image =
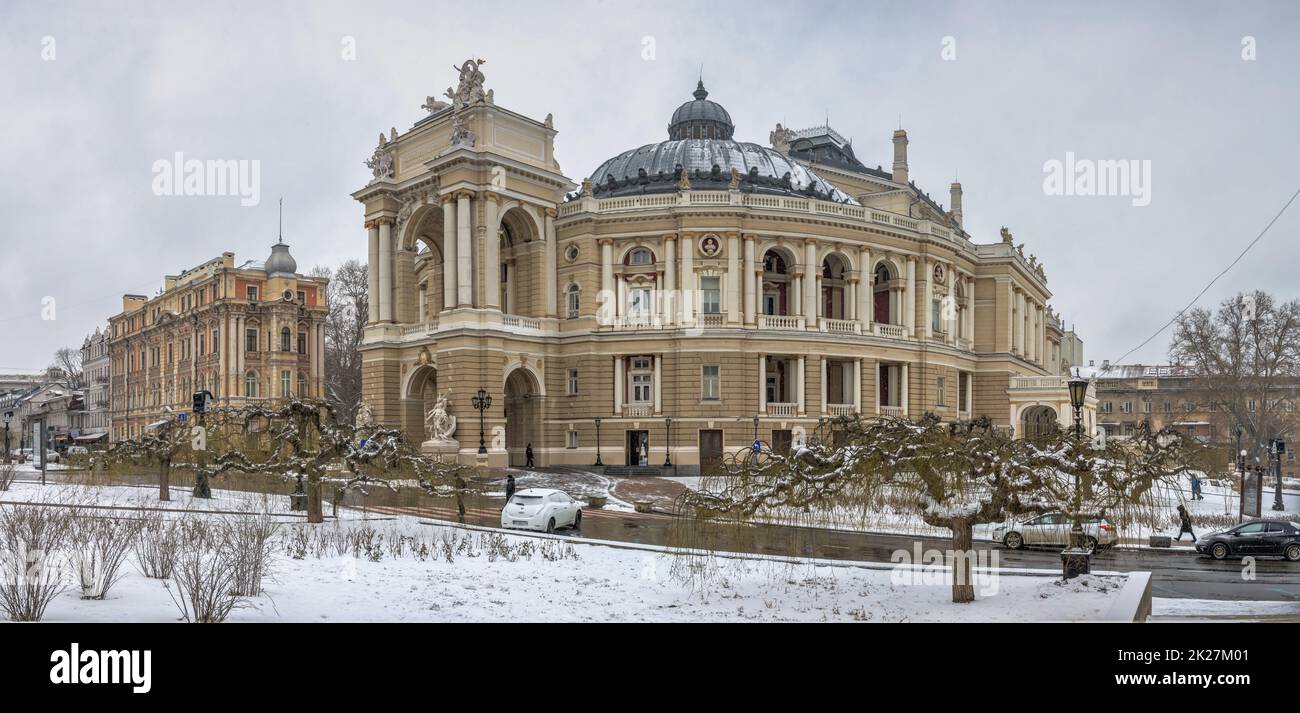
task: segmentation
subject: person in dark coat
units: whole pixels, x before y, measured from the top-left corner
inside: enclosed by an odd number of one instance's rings
[[[1190,515],[1183,505],[1180,504],[1177,509],[1179,514],[1180,524],[1180,531],[1176,539],[1177,541],[1181,541],[1181,536],[1185,533],[1191,536],[1193,543],[1196,539],[1192,527],[1192,523]]]
[[[513,474],[508,474],[507,476],[505,490],[507,503],[509,502],[516,490],[516,482]]]
[[[531,443],[528,443],[526,447],[526,467],[534,467],[534,455]]]

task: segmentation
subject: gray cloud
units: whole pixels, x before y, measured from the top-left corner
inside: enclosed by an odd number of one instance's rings
[[[406,129],[423,114],[418,105],[453,82],[452,64],[479,55],[498,103],[538,118],[554,112],[560,165],[575,182],[616,152],[663,138],[668,115],[690,92],[701,67],[712,97],[730,109],[740,139],[764,142],[775,121],[801,128],[830,120],[867,164],[890,164],[890,133],[900,120],[909,131],[912,177],[942,203],[954,175],[964,184],[966,223],[980,241],[993,242],[1002,224],[1045,262],[1056,308],[1084,334],[1089,358],[1116,358],[1150,334],[1241,250],[1297,187],[1296,11],[1290,4],[1124,3],[1053,7],[1038,3],[655,4],[322,3],[280,4],[230,3],[214,9],[174,4],[24,4],[0,9],[0,92],[8,106],[0,133],[0,214],[6,216],[0,258],[0,370],[44,367],[57,347],[75,343],[119,309],[122,292],[154,293],[163,277],[232,249],[242,259],[266,257],[276,232],[276,199],[285,196],[285,234],[302,266],[334,263],[366,252],[359,207],[347,196],[369,178],[362,164],[380,130]],[[261,162],[261,205],[244,209],[234,197],[156,197],[151,191],[151,164],[179,152],[200,159],[254,159]],[[1042,165],[1069,152],[1085,158],[1151,160],[1151,206],[1135,209],[1127,198],[1044,196]],[[1299,254],[1300,208],[1295,208],[1202,302],[1209,305],[1241,289],[1263,288],[1290,297]],[[1161,336],[1129,360],[1161,361],[1167,340]],[[57,298],[58,320],[40,320],[41,297]],[[1241,61],[1241,38],[1256,37],[1258,60]],[[342,37],[356,38],[357,61],[341,60]],[[944,36],[956,38],[957,60],[940,58]],[[42,61],[42,37],[56,40],[57,60]],[[655,61],[641,58],[646,36],[654,39]]]

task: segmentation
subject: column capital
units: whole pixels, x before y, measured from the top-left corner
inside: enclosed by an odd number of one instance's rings
[[[670,241],[675,241],[678,239],[678,235],[675,233],[667,233],[662,236],[662,238],[665,242]]]
[[[368,230],[377,228],[378,224],[376,220],[368,220],[363,222],[363,227]]]
[[[377,226],[381,226],[386,225],[391,226],[395,225],[396,221],[393,217],[383,216],[378,218],[374,221]]]
[[[453,196],[455,200],[467,199],[471,200],[475,197],[474,192],[466,189],[462,189],[454,192]]]
[[[741,235],[741,236],[744,241],[749,242],[753,242],[757,240],[757,236],[751,233],[745,233]]]
[[[492,189],[478,192],[477,198],[491,201],[495,203],[500,204],[502,200],[502,197],[498,191],[494,189]]]
[[[614,240],[611,238],[598,238],[597,242],[599,246],[611,246],[614,244]]]
[[[449,203],[454,202],[456,196],[452,193],[445,193],[438,196],[439,204],[444,206]]]
[[[544,213],[545,217],[555,219],[558,215],[558,210],[553,207],[548,207],[544,209]]]

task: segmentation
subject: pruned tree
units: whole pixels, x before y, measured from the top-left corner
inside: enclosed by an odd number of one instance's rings
[[[326,397],[343,418],[349,422],[355,419],[361,400],[361,356],[359,350],[368,318],[368,278],[367,263],[348,259],[335,270],[320,266],[313,270],[313,275],[329,278],[327,293],[328,312],[325,324],[325,353]]]
[[[950,529],[954,546],[946,555],[952,570],[953,602],[973,602],[973,529],[975,524],[996,522],[1018,515],[1060,510],[1071,514],[1075,522],[1103,513],[1120,525],[1136,521],[1139,511],[1154,507],[1153,486],[1199,466],[1197,444],[1176,432],[1153,433],[1143,427],[1132,440],[1098,445],[1056,428],[1035,440],[1015,439],[1009,429],[996,428],[986,418],[946,425],[929,413],[917,423],[893,417],[833,420],[791,455],[739,461],[728,471],[704,478],[699,489],[685,492],[678,504],[699,532],[711,532],[702,521],[720,520],[740,527],[758,521],[816,525],[819,513],[856,512],[863,522],[869,513],[885,507],[916,515],[927,524]],[[691,548],[711,549],[714,545],[697,537],[690,541]]]
[[[124,463],[135,465],[145,462],[155,463],[158,469],[159,500],[170,501],[170,478],[173,465],[179,458],[192,458],[188,424],[175,419],[169,419],[155,427],[146,430],[140,439],[119,441],[100,457],[103,465],[107,467]],[[201,497],[197,491],[196,496]]]
[[[1295,434],[1300,423],[1295,401],[1300,392],[1300,299],[1281,303],[1265,291],[1239,294],[1222,302],[1216,312],[1201,308],[1190,310],[1178,318],[1170,348],[1172,361],[1191,367],[1197,373],[1197,384],[1218,423],[1220,433],[1231,434],[1237,426],[1244,427],[1247,443],[1260,444],[1274,437],[1286,438]]]

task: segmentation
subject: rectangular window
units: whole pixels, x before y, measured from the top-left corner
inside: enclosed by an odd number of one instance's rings
[[[300,305],[305,305],[306,301],[306,292],[301,290],[296,293],[297,300]]]
[[[936,405],[941,406],[945,406],[946,390],[946,377],[937,377],[936,396]]]
[[[246,289],[246,295],[248,300],[255,302],[258,300],[258,287],[249,285]]]
[[[290,398],[291,394],[291,376],[289,371],[283,370],[281,373],[281,385],[280,394],[282,398]]]
[[[944,331],[942,325],[942,313],[941,302],[935,299],[932,303],[931,317],[932,319],[932,333],[941,333]]]
[[[720,365],[704,365],[702,368],[702,400],[715,401],[720,400]]]
[[[567,315],[568,319],[578,319],[580,312],[580,294],[578,288],[574,287],[567,291]]]
[[[1256,411],[1256,401],[1252,399],[1248,401],[1248,411],[1252,413]]]
[[[568,369],[567,387],[566,391],[567,395],[574,395],[578,394],[578,369]]]
[[[200,357],[206,353],[205,346],[205,335],[200,334],[198,337],[197,353]]]
[[[297,348],[298,354],[303,355],[307,354],[307,345],[306,334],[300,331],[297,337]]]
[[[578,448],[578,431],[568,431],[567,436],[567,448],[574,449]]]
[[[258,352],[258,330],[255,328],[246,328],[246,352]]]
[[[214,329],[211,334],[211,351],[215,354],[219,352],[219,334],[218,330]]]
[[[652,313],[652,290],[648,288],[634,288],[628,292],[628,317],[634,320],[645,320],[649,318]]]
[[[720,277],[703,277],[701,281],[702,297],[701,301],[702,307],[703,314],[720,314]]]

